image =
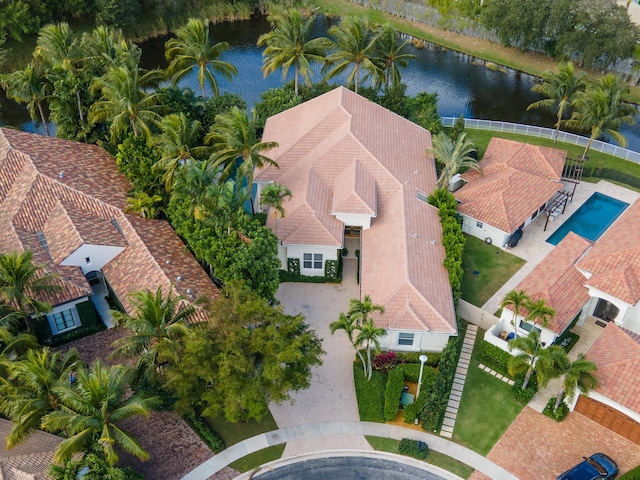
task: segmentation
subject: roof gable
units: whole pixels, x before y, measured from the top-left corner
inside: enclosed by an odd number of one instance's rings
[[[375,179],[356,158],[334,179],[331,214],[341,213],[360,214],[375,216],[376,212],[376,194]]]

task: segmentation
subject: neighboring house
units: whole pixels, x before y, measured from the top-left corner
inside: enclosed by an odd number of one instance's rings
[[[6,441],[13,427],[13,423],[4,419],[0,419],[0,480],[43,480],[51,478],[47,473],[56,449],[63,439],[55,435],[34,429],[25,440],[10,450],[6,450]]]
[[[574,409],[635,443],[640,444],[640,335],[623,328],[619,327],[612,322],[607,325],[603,332],[587,353],[587,358],[595,363],[598,367],[597,376],[600,384],[596,389],[589,392],[588,396],[580,395]]]
[[[374,314],[375,323],[389,332],[382,342],[384,348],[398,350],[442,350],[450,336],[457,334],[452,295],[447,272],[443,265],[445,255],[437,209],[427,203],[427,196],[434,190],[436,177],[433,157],[426,152],[432,145],[429,131],[340,86],[328,93],[267,119],[262,141],[276,141],[280,145],[267,153],[280,167],[269,166],[254,174],[259,194],[266,184],[274,182],[290,189],[293,196],[282,204],[286,213],[281,219],[269,214],[267,224],[280,239],[279,254],[283,265],[299,264],[301,275],[324,275],[327,262],[337,262],[346,231],[361,236],[361,295],[369,294],[374,303],[385,306],[385,314]]]
[[[523,229],[548,207],[563,188],[561,179],[567,152],[549,147],[536,146],[494,137],[490,142],[482,159],[479,163],[482,173],[470,169],[460,176],[467,183],[454,192],[458,205],[458,211],[463,219],[463,231],[500,247],[505,247],[513,234],[519,229]]]
[[[0,129],[0,252],[32,250],[34,262],[49,272],[58,274],[61,291],[43,298],[54,306],[47,317],[50,334],[54,336],[80,327],[84,318],[96,317],[92,299],[103,315],[107,309],[103,298],[109,288],[127,312],[133,313],[127,294],[140,289],[156,290],[161,285],[165,294],[171,290],[188,298],[196,298],[202,294],[214,299],[219,291],[168,224],[161,220],[144,220],[136,216],[125,214],[126,194],[130,187],[125,178],[118,173],[114,159],[99,147],[7,129]]]
[[[514,318],[515,311],[512,306],[506,306],[502,311],[499,322],[485,332],[485,340],[508,351],[507,339],[514,330],[514,321],[517,326],[517,336],[526,336],[533,328],[540,333],[540,341],[548,345],[554,342],[573,321],[590,299],[588,291],[584,286],[585,276],[574,266],[591,246],[591,242],[571,232],[513,289],[517,291],[523,290],[533,300],[544,299],[547,305],[554,309],[557,315],[545,326],[526,320],[528,313],[523,307]]]

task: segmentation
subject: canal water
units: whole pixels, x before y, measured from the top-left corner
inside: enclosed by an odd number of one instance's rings
[[[440,116],[458,117],[461,113],[467,118],[486,119],[550,127],[555,123],[555,117],[551,113],[541,110],[526,111],[527,106],[541,97],[531,93],[531,88],[536,82],[535,77],[512,70],[504,69],[496,70],[487,68],[484,62],[469,56],[426,43],[421,49],[411,45],[408,50],[417,57],[402,72],[403,82],[407,84],[407,94],[413,96],[424,91],[437,93]],[[265,78],[261,71],[263,50],[255,45],[260,35],[269,31],[269,25],[265,18],[255,18],[250,20],[237,22],[223,22],[211,26],[211,34],[215,42],[227,41],[231,48],[222,56],[224,60],[236,66],[238,73],[231,82],[221,78],[217,81],[221,90],[240,94],[250,107],[259,100],[261,93],[268,89],[281,86],[285,80],[280,72],[276,72]],[[160,36],[141,43],[142,53],[141,65],[145,68],[163,68],[167,65],[164,55],[164,44],[170,36]],[[39,131],[40,126],[30,121],[24,108],[3,99],[2,108],[2,117],[6,123],[31,131]],[[640,114],[634,126],[625,126],[620,130],[628,139],[628,148],[640,152]],[[320,16],[313,29],[316,36],[326,35],[327,30],[335,20]],[[199,87],[194,75],[184,79],[181,85],[191,87],[197,94]],[[313,77],[316,81],[322,78],[319,71]]]

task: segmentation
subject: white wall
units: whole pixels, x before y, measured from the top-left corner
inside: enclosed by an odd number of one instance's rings
[[[491,239],[491,243],[496,246],[502,248],[505,246],[511,234],[502,231],[492,226],[482,222],[482,227],[477,226],[478,221],[477,220],[465,215],[461,215],[463,219],[462,228],[463,232],[486,241],[487,238]]]
[[[293,245],[286,245],[286,258],[299,258],[300,262],[300,272],[302,275],[313,276],[324,276],[324,263],[328,260],[337,260],[339,247],[323,246]],[[317,254],[318,253],[323,255],[323,265],[321,269],[304,269],[303,253]],[[287,268],[287,262],[286,259],[283,263],[283,268]]]
[[[332,216],[333,215],[340,221],[349,226],[360,227],[364,230],[370,228],[371,221],[372,217],[371,215],[360,214],[338,213],[332,212]]]
[[[47,318],[51,331],[53,335],[57,335],[59,333],[56,326],[53,316],[56,313],[71,309],[71,312],[75,321],[76,325],[72,328],[62,331],[64,332],[73,330],[81,326],[81,322],[76,308],[75,306],[80,303],[86,302],[88,299],[88,297],[82,297],[82,298],[56,306],[47,314]]]
[[[506,308],[504,308],[501,313],[500,322],[487,331],[485,335],[485,340],[490,334],[491,331],[498,341],[491,339],[487,341],[497,346],[508,352],[508,346],[507,342],[503,342],[498,336],[501,331],[514,332],[514,327],[512,323],[514,319],[513,311]],[[540,342],[548,346],[552,344],[559,335],[560,334],[532,322],[526,322],[541,330],[540,337]],[[520,327],[520,321],[524,321],[524,317],[520,315],[516,315],[516,321],[518,326],[517,331],[517,336],[526,336],[530,333],[528,331]]]
[[[96,270],[100,270],[121,252],[124,250],[124,247],[87,244],[83,244],[76,250],[61,262],[60,265],[71,266],[79,266],[82,270],[83,274]],[[85,260],[89,258],[89,263]]]
[[[406,352],[429,351],[440,352],[444,349],[448,342],[450,335],[425,331],[403,330],[389,329],[386,336],[381,339],[380,344],[382,350],[402,351]],[[399,333],[413,333],[414,337],[412,345],[398,345]]]

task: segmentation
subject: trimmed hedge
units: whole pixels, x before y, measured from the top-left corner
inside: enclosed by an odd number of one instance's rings
[[[402,438],[400,442],[399,447],[399,453],[403,455],[412,457],[418,459],[425,459],[428,453],[428,445],[424,442],[418,440],[414,440],[406,438]]]
[[[224,450],[225,446],[223,442],[199,416],[192,412],[191,412],[183,416],[185,420],[209,447],[213,452],[217,453]]]
[[[431,390],[436,379],[436,368],[425,366],[423,373],[422,384],[419,398],[416,398],[413,404],[405,406],[403,414],[403,419],[405,423],[413,423],[418,416],[418,413],[423,410],[429,397],[429,393]],[[405,378],[406,376],[406,368],[410,365],[402,365],[405,370]]]
[[[325,276],[327,279],[331,279],[333,280],[337,279],[338,275],[338,260],[327,260],[325,263]]]
[[[298,258],[287,258],[287,271],[289,274],[299,276],[300,274],[300,259]]]
[[[404,374],[403,370],[399,368],[395,368],[388,373],[385,391],[384,415],[385,421],[389,421],[395,419],[399,408],[399,404],[403,389],[404,383]]]
[[[511,354],[490,343],[485,340],[482,340],[478,349],[478,357],[479,361],[499,373],[506,376],[510,377],[508,370],[508,363],[512,356]]]

